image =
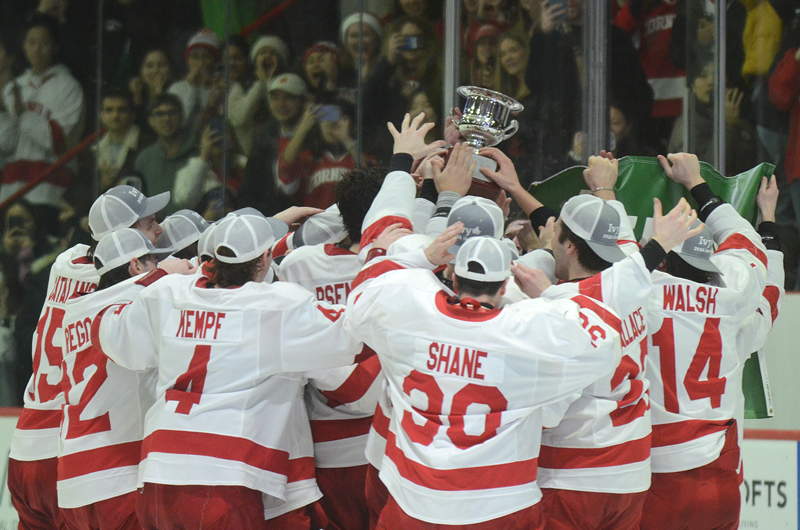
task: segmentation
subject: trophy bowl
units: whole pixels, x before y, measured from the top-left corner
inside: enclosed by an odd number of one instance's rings
[[[477,162],[470,194],[483,196],[495,200],[500,192],[499,187],[481,173],[479,169],[485,167],[495,171],[497,166],[493,159],[476,154],[481,148],[494,146],[514,135],[518,129],[518,122],[511,116],[524,110],[524,106],[514,99],[504,94],[485,88],[473,86],[462,86],[457,88],[457,93],[465,98],[461,118],[454,121],[466,143],[474,148],[475,152],[474,156]]]

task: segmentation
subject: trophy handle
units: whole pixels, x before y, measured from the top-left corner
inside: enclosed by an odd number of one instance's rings
[[[504,129],[503,133],[503,137],[501,141],[503,141],[509,138],[518,132],[519,125],[517,120],[512,120],[510,124]]]

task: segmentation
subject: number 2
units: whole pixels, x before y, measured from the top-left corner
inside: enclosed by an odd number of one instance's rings
[[[704,329],[683,381],[689,398],[693,400],[708,398],[711,403],[711,408],[717,408],[721,406],[721,397],[724,392],[726,384],[726,377],[719,377],[722,353],[722,347],[719,329],[720,318],[707,318],[704,325]],[[653,342],[659,349],[659,356],[662,380],[664,388],[664,405],[666,410],[675,414],[679,413],[679,404],[677,394],[677,381],[673,323],[672,318],[665,318],[661,329],[653,335]],[[700,378],[706,366],[708,366],[706,380]]]
[[[175,412],[182,414],[189,414],[193,405],[199,404],[203,390],[207,371],[207,365],[210,359],[211,345],[196,345],[188,369],[176,379],[175,383],[171,389],[167,390],[165,397],[166,401],[178,401]]]

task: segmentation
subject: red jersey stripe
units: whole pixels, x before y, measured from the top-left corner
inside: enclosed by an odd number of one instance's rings
[[[300,458],[289,460],[289,470],[287,476],[287,482],[296,482],[304,480],[315,479],[315,463],[313,457],[302,457]]]
[[[410,459],[397,447],[395,435],[390,431],[387,439],[386,456],[390,458],[397,468],[402,477],[414,483],[430,489],[449,491],[479,490],[517,486],[530,483],[536,480],[538,469],[537,458],[521,461],[490,465],[455,469],[441,469],[429,467]]]
[[[331,420],[310,420],[313,439],[315,443],[327,442],[351,438],[368,434],[372,423],[372,417],[367,417],[362,418]]]
[[[142,451],[143,459],[151,452],[157,452],[175,454],[204,456],[241,462],[250,466],[288,476],[289,468],[289,454],[285,451],[269,448],[247,439],[232,436],[210,433],[170,430],[157,430],[146,437],[143,442]]]
[[[745,250],[749,252],[757,259],[767,266],[768,262],[766,253],[759,249],[753,242],[743,235],[739,233],[735,233],[727,238],[717,249],[715,253],[719,253],[728,250]]]
[[[58,457],[57,474],[58,480],[65,480],[101,471],[128,466],[137,466],[140,460],[141,450],[141,441],[134,441],[96,448]]]
[[[557,447],[542,445],[539,457],[541,468],[564,469],[593,468],[616,466],[640,462],[650,457],[651,436],[647,435],[646,437],[607,447],[587,448],[579,448]]]
[[[383,412],[379,403],[376,406],[375,412],[372,418],[372,427],[376,432],[379,435],[383,438],[387,438],[389,431],[389,426],[390,420]]]
[[[771,314],[771,319],[773,323],[776,319],[779,313],[778,306],[778,302],[780,298],[780,290],[777,286],[769,285],[765,287],[763,292],[763,296],[768,302],[770,306]]]
[[[580,295],[571,298],[571,300],[578,304],[582,308],[590,310],[596,314],[608,325],[618,333],[621,333],[621,320],[611,312],[597,304],[594,299],[584,295]]]
[[[679,422],[656,425],[652,425],[652,447],[661,447],[675,445],[687,442],[707,435],[726,430],[731,420],[718,420],[714,421],[706,420],[686,420]]]
[[[348,377],[337,389],[329,391],[320,391],[327,399],[327,405],[332,408],[342,404],[351,403],[356,401],[364,396],[380,373],[381,367],[378,357],[374,354],[358,364]]]
[[[383,260],[362,270],[359,273],[353,281],[351,285],[351,291],[366,281],[377,277],[387,272],[394,270],[400,270],[405,268],[390,260]]]
[[[591,277],[577,283],[580,294],[602,302],[603,301],[602,286],[602,274],[598,273]]]
[[[59,428],[62,420],[62,410],[41,410],[24,408],[20,416],[16,428],[22,430],[33,430]]]
[[[405,217],[391,215],[393,216],[385,216],[380,218],[371,224],[362,234],[360,242],[360,248],[363,248],[371,243],[380,236],[384,229],[394,224],[398,223],[402,224],[401,228],[405,228],[413,231],[413,227],[409,219]]]

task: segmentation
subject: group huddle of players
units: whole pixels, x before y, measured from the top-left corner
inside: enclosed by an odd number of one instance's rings
[[[442,142],[426,143],[422,115],[390,129],[395,147],[388,171],[354,170],[338,185],[337,203],[324,211],[294,207],[269,218],[252,209],[239,210],[210,225],[194,212],[182,210],[157,223],[155,215],[169,203],[169,193],[148,197],[128,185],[113,188],[95,200],[88,217],[94,245],[76,245],[57,257],[34,339],[33,371],[11,447],[8,484],[23,529],[151,529],[618,529],[738,528],[743,407],[742,368],[746,357],[763,346],[776,314],[783,283],[782,257],[773,222],[777,193],[774,177],[763,181],[757,200],[762,219],[758,232],[702,180],[697,157],[683,152],[659,158],[667,177],[687,187],[698,207],[695,212],[684,198],[667,214],[654,199],[652,233],[638,244],[623,206],[614,196],[618,162],[606,153],[591,158],[584,175],[589,193],[570,198],[558,213],[544,206],[520,185],[513,163],[497,148],[482,149],[498,168],[480,170],[503,190],[496,200],[468,195],[475,166],[471,148],[459,143],[444,158]],[[529,216],[543,247],[521,255],[515,241],[503,238],[510,199]]]

